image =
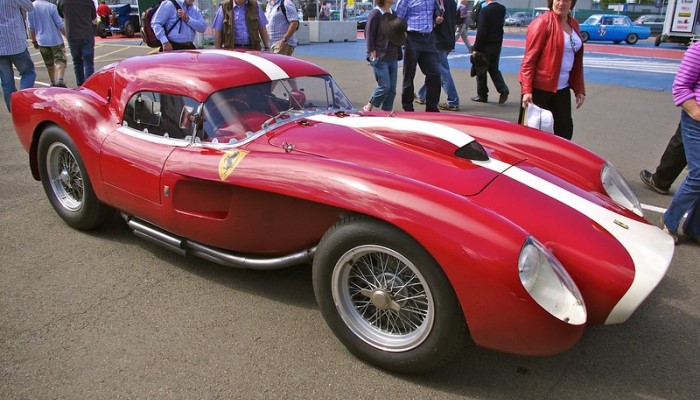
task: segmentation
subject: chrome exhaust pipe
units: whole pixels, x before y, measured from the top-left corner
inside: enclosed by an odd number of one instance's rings
[[[236,254],[232,252],[200,244],[172,234],[145,222],[123,213],[122,217],[126,220],[128,226],[136,236],[182,255],[193,255],[217,264],[230,267],[259,270],[275,270],[312,262],[316,251],[316,247],[304,250],[284,256],[269,258],[253,258]]]

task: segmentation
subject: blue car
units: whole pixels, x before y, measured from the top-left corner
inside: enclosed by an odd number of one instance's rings
[[[623,41],[631,45],[635,44],[640,39],[644,40],[650,38],[650,27],[634,25],[630,18],[624,15],[604,14],[596,14],[590,16],[584,23],[580,25],[581,31],[581,38],[585,43],[589,40],[594,41],[612,41],[615,43],[619,43]]]

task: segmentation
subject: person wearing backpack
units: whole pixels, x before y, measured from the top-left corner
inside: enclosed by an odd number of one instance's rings
[[[262,50],[269,51],[269,38],[266,26],[268,21],[261,7],[256,0],[224,0],[221,3],[213,22],[212,26],[214,33],[214,47],[228,49]]]
[[[161,51],[166,51],[186,49],[195,49],[194,41],[196,32],[204,33],[207,26],[198,7],[194,5],[194,0],[164,0],[160,5],[152,18],[151,25],[156,36],[161,45]]]
[[[292,0],[270,0],[267,5],[265,13],[268,23],[266,27],[269,36],[269,40],[272,45],[272,52],[277,54],[292,55],[297,44],[297,41],[295,33],[299,26],[298,12]]]

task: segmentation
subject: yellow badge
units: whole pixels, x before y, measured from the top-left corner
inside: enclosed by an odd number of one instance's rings
[[[219,176],[222,181],[227,179],[241,161],[249,152],[242,150],[236,150],[227,152],[223,155],[219,163],[218,170]]]

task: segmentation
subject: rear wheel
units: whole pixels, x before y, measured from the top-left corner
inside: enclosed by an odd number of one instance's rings
[[[114,209],[100,202],[95,195],[82,160],[72,140],[65,131],[58,127],[53,126],[44,130],[39,140],[38,153],[38,164],[43,187],[51,204],[59,216],[70,226],[77,229],[87,230],[99,227],[113,215]]]
[[[581,39],[584,43],[588,41],[589,40],[589,36],[588,32],[582,31],[581,32]]]
[[[132,22],[131,21],[127,21],[124,25],[123,30],[124,35],[128,37],[129,38],[133,38],[135,34],[135,28]]]
[[[626,43],[630,45],[633,45],[637,43],[638,41],[638,35],[634,33],[630,33],[627,37],[626,39]]]
[[[316,298],[325,320],[342,343],[356,356],[380,367],[402,373],[421,373],[436,369],[453,357],[463,345],[466,338],[466,325],[454,291],[436,261],[412,238],[404,232],[386,223],[369,218],[356,216],[347,218],[338,223],[325,234],[319,245],[313,264],[313,281]]]

